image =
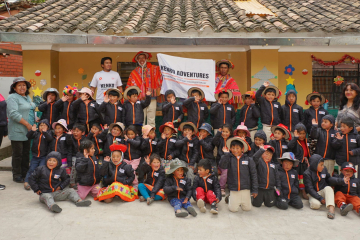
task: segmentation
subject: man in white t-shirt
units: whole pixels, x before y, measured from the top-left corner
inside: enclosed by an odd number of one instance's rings
[[[93,78],[90,84],[91,89],[94,93],[97,88],[96,101],[99,105],[100,104],[104,101],[104,92],[111,88],[117,88],[122,92],[123,92],[122,87],[122,82],[120,76],[117,72],[111,70],[112,68],[112,58],[108,57],[105,57],[101,59],[101,66],[103,69],[103,71],[97,72],[95,73]]]

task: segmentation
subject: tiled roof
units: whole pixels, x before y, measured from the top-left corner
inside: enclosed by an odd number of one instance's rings
[[[214,32],[226,31],[231,32],[296,32],[303,31],[307,32],[320,31],[329,32],[360,31],[360,1],[351,0],[257,0],[276,15],[263,17],[258,15],[246,16],[246,9],[240,9],[233,0],[50,0],[45,3],[21,12],[0,22],[0,31],[6,32],[10,31],[21,32],[31,31],[36,32],[47,32],[104,34],[113,35],[150,34],[160,32],[169,33],[173,31],[181,32],[196,31],[201,31],[209,27]]]

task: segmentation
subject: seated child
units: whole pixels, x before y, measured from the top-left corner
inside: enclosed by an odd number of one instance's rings
[[[67,85],[63,90],[63,97],[55,102],[54,107],[58,108],[60,112],[60,116],[59,119],[64,119],[69,129],[72,129],[73,125],[75,121],[75,118],[73,110],[73,103],[76,99],[76,94],[78,90],[76,87],[73,87],[69,85]]]
[[[256,197],[258,194],[258,179],[257,175],[255,162],[249,157],[243,153],[248,151],[248,146],[246,142],[242,138],[238,137],[233,137],[227,141],[227,147],[223,147],[224,154],[221,158],[219,166],[223,169],[227,169],[228,171],[227,177],[228,187],[230,191],[229,201],[229,210],[233,212],[237,212],[240,206],[243,211],[251,211],[251,196]]]
[[[278,124],[280,125],[270,127],[272,132],[271,139],[269,142],[269,146],[270,144],[275,150],[274,154],[273,155],[272,163],[276,164],[277,165],[279,164],[277,160],[277,158],[281,158],[283,154],[283,153],[288,151],[287,140],[291,140],[292,138],[290,133],[287,128],[287,127],[282,124]]]
[[[236,113],[234,107],[229,102],[230,99],[232,99],[232,92],[223,88],[221,88],[215,93],[215,97],[217,101],[211,105],[210,112],[210,118],[212,125],[216,130],[220,128],[224,125],[226,124],[235,125],[236,115]]]
[[[314,119],[312,119],[312,126],[310,134],[310,138],[317,140],[315,151],[316,154],[323,156],[324,160],[324,164],[328,171],[331,177],[333,174],[335,163],[335,150],[333,144],[335,138],[336,132],[334,128],[335,124],[335,119],[331,114],[325,115],[322,119],[321,127],[319,127],[318,122]]]
[[[75,203],[78,207],[91,205],[91,201],[87,200],[82,200],[79,196],[74,189],[66,188],[70,181],[69,177],[66,173],[65,169],[60,168],[61,164],[61,153],[52,151],[47,155],[46,160],[46,165],[40,166],[36,168],[29,178],[29,183],[32,190],[40,196],[39,198],[40,202],[45,203],[51,212],[59,213],[63,210],[54,202],[59,201],[70,200]]]
[[[253,140],[254,142],[254,136],[258,127],[258,122],[260,115],[260,111],[259,107],[255,104],[255,92],[253,91],[247,91],[246,93],[242,95],[243,101],[244,101],[244,105],[240,110],[240,123],[243,122],[250,132],[252,142]]]
[[[237,126],[237,127],[234,131],[233,135],[236,136],[244,138],[248,144],[249,145],[253,144],[252,143],[251,137],[250,133],[248,129],[244,124],[244,122],[241,122],[241,124]]]
[[[162,112],[163,120],[162,124],[164,124],[167,122],[173,122],[176,129],[177,128],[178,128],[184,116],[183,111],[182,105],[180,103],[176,102],[176,96],[174,91],[172,90],[167,90],[165,93],[165,102],[163,102],[162,107]]]
[[[123,123],[119,122],[116,123],[112,123],[109,127],[106,125],[104,126],[105,130],[97,137],[100,139],[105,142],[104,143],[103,156],[106,157],[110,157],[111,155],[110,146],[115,143],[116,144],[124,144],[125,146],[125,141],[123,137],[123,133],[125,129],[125,127]]]
[[[159,154],[161,158],[162,166],[164,167],[166,174],[168,169],[169,171],[170,165],[170,161],[173,159],[177,158],[180,154],[180,153],[179,149],[175,147],[175,144],[177,140],[177,136],[176,135],[177,131],[172,122],[168,122],[160,126],[159,130],[161,134],[161,137],[159,142],[158,143]]]
[[[193,181],[195,176],[194,173],[199,156],[199,141],[196,135],[198,131],[198,130],[193,123],[189,122],[184,122],[180,124],[180,131],[183,133],[179,137],[174,146],[180,150],[180,154],[179,159],[185,162],[187,167],[188,167],[187,177],[191,179],[191,181]]]
[[[292,135],[292,137],[294,132],[295,128],[295,127],[298,123],[303,122],[304,118],[303,108],[295,102],[297,102],[297,92],[294,90],[288,90],[286,94],[285,104],[283,106],[282,104],[283,120],[284,125],[288,128]]]
[[[45,165],[46,163],[46,156],[48,152],[49,145],[53,138],[51,135],[50,131],[47,131],[51,128],[47,119],[44,119],[40,121],[38,130],[37,132],[36,124],[33,125],[32,130],[28,131],[27,135],[25,136],[29,139],[33,139],[33,143],[31,148],[32,158],[31,160],[29,169],[26,175],[25,180],[24,186],[25,190],[30,190],[30,185],[28,184],[28,180],[32,172],[39,166]]]
[[[164,186],[164,191],[167,196],[170,203],[172,207],[174,207],[176,217],[187,217],[189,213],[196,218],[197,214],[193,206],[191,205],[190,201],[191,195],[192,197],[191,180],[184,175],[188,170],[184,162],[178,159],[174,159],[170,164],[170,169],[166,173],[167,175]],[[184,212],[180,209],[183,208],[187,210],[187,212]]]
[[[41,112],[42,112],[41,120],[46,119],[47,119],[50,125],[49,129],[50,128],[51,128],[53,122],[57,121],[59,119],[61,108],[58,108],[55,104],[55,103],[59,98],[59,93],[57,89],[53,88],[48,88],[43,95],[43,99],[46,101],[41,102],[37,109]]]
[[[287,210],[289,205],[297,209],[303,208],[303,204],[301,199],[299,195],[299,185],[298,174],[295,168],[299,165],[299,160],[295,159],[295,155],[291,152],[287,152],[283,154],[283,157],[278,159],[281,166],[278,170],[278,172],[281,184],[281,192],[276,202],[276,206],[280,209]]]
[[[121,103],[122,95],[119,89],[115,88],[111,88],[106,91],[105,94],[103,103],[101,104],[99,108],[100,112],[104,114],[104,124],[110,125],[112,123],[120,122],[124,122],[125,112]]]
[[[267,138],[265,132],[262,130],[257,130],[255,134],[254,135],[254,143],[253,141],[251,145],[251,149],[248,153],[249,156],[251,157],[259,150],[261,145],[266,145],[267,143]]]
[[[190,97],[183,102],[183,106],[185,106],[187,110],[187,121],[192,123],[198,128],[205,122],[207,118],[209,113],[207,105],[203,102],[201,101],[204,99],[205,95],[203,91],[199,88],[195,87],[188,89],[188,96]]]
[[[113,201],[115,196],[119,197],[123,200],[129,202],[134,201],[138,198],[138,194],[136,189],[131,186],[135,178],[134,171],[131,166],[123,161],[123,154],[126,150],[126,145],[120,144],[113,144],[110,146],[111,154],[111,160],[108,156],[104,158],[104,162],[100,169],[100,174],[103,179],[102,183],[104,187],[100,189],[97,196],[94,200],[104,201],[105,203],[109,203]]]
[[[99,184],[101,179],[100,172],[100,168],[98,160],[94,157],[95,149],[94,144],[91,140],[85,139],[80,145],[80,151],[77,155],[76,164],[76,168],[78,181],[77,192],[81,199],[85,199],[87,195],[91,195],[92,197],[96,197],[98,192],[99,192],[100,188]]]
[[[335,211],[334,192],[332,188],[328,185],[333,185],[336,183],[337,179],[330,176],[327,170],[324,166],[324,158],[318,154],[314,154],[309,158],[310,165],[308,169],[304,173],[304,182],[306,191],[309,195],[310,208],[315,210],[320,209],[321,205],[325,205],[328,210],[327,216],[330,220],[335,218]]]
[[[104,143],[106,139],[106,137],[105,132],[103,135],[102,133],[102,129],[100,125],[96,123],[94,123],[87,137],[90,141],[91,140],[94,144],[95,149],[94,158],[98,160],[99,164],[101,165],[103,161],[103,156],[104,150],[103,152],[104,147]]]
[[[324,109],[322,105],[326,102],[326,98],[321,94],[316,92],[314,92],[307,95],[305,104],[307,105],[309,104],[311,105],[308,109],[304,111],[304,119],[303,123],[307,128],[307,132],[310,133],[313,124],[312,123],[313,118],[318,123],[318,127],[321,127],[322,119],[325,115],[329,115],[328,114],[327,110]]]
[[[221,192],[220,185],[218,181],[218,178],[215,173],[212,172],[212,167],[211,162],[207,159],[201,159],[198,164],[198,174],[195,176],[193,184],[193,197],[196,202],[197,200],[197,205],[202,213],[205,213],[206,211],[205,203],[209,203],[211,206],[210,212],[214,214],[218,213],[217,203],[221,202]]]
[[[212,127],[211,125],[207,123],[203,123],[199,129],[199,138],[198,136],[199,142],[200,159],[208,159],[210,162],[212,166],[212,172],[216,174],[217,176],[217,164],[215,160],[214,153],[213,155],[214,145],[212,144],[213,138],[212,131]]]
[[[142,143],[140,147],[142,153],[141,162],[140,160],[140,165],[141,167],[144,162],[146,157],[149,157],[154,153],[158,154],[158,150],[157,147],[159,140],[156,136],[155,127],[153,127],[149,125],[145,125],[142,129],[142,139],[143,137]],[[144,168],[139,168],[138,177],[138,178],[139,183],[142,183],[144,179],[144,172],[141,170]]]
[[[271,162],[274,154],[275,150],[272,146],[268,145],[261,145],[260,149],[254,154],[253,159],[256,164],[257,168],[258,183],[259,183],[258,195],[254,197],[252,205],[256,207],[261,207],[263,202],[265,206],[270,207],[274,206],[276,203],[276,195],[279,196],[281,195],[281,184],[278,171],[278,165]]]
[[[141,166],[142,171],[146,174],[146,178],[144,183],[139,183],[138,188],[139,193],[141,194],[140,198],[140,202],[146,201],[148,206],[155,201],[164,200],[166,198],[165,193],[163,189],[165,181],[165,171],[161,164],[160,156],[154,152],[150,157],[146,156],[144,162]]]
[[[263,130],[269,140],[271,133],[271,125],[277,125],[281,123],[282,113],[282,109],[280,104],[277,100],[279,97],[279,92],[278,88],[274,86],[270,86],[270,82],[266,82],[256,91],[256,99],[260,106],[261,110],[261,121],[263,125]]]
[[[133,86],[128,88],[127,88],[124,93],[125,98],[127,98],[123,105],[125,112],[123,113],[124,115],[124,122],[126,127],[130,126],[131,125],[135,125],[137,129],[137,130],[136,134],[141,135],[142,132],[141,129],[144,122],[144,112],[143,110],[149,106],[151,102],[151,92],[149,91],[146,92],[146,99],[142,101],[138,100],[139,95],[141,92],[140,88],[136,87],[137,86]]]

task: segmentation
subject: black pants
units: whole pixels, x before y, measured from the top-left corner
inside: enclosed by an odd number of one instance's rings
[[[26,140],[28,141],[11,141],[12,151],[12,167],[13,179],[18,178],[18,177],[25,178],[26,174],[29,169],[29,164],[30,146],[31,140]]]
[[[276,203],[275,190],[273,189],[263,189],[259,188],[258,191],[258,195],[257,197],[253,199],[252,205],[255,207],[261,207],[261,206],[263,202],[265,206],[270,207],[274,206]]]
[[[290,196],[290,199],[278,198],[277,197],[276,203],[276,207],[280,209],[284,210],[288,209],[288,206],[291,206],[297,209],[299,209],[303,208],[303,203],[299,195],[297,194],[295,194]]]
[[[145,161],[144,157],[141,157],[139,165],[136,171],[137,171],[138,175],[138,181],[139,183],[143,183],[144,181],[144,176],[145,174],[143,170],[142,171],[142,166]]]

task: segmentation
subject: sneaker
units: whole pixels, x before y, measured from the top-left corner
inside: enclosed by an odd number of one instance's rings
[[[180,211],[182,212],[176,213],[175,212],[176,217],[180,217],[183,218],[188,216],[188,213],[186,212]]]
[[[196,211],[195,211],[194,207],[190,206],[187,208],[187,211],[190,212],[188,213],[194,217],[198,216],[197,215]]]
[[[153,203],[154,201],[154,199],[152,198],[147,198],[147,205],[149,205]]]
[[[51,211],[55,213],[60,213],[62,210],[57,204],[53,204],[50,208]]]
[[[197,201],[197,205],[199,208],[200,212],[205,213],[206,212],[205,203],[202,199],[200,199]]]
[[[346,216],[348,213],[349,212],[353,209],[353,205],[351,204],[342,204],[340,208],[340,212],[341,216]]]
[[[139,197],[140,202],[145,202],[147,200],[142,196]]]
[[[26,182],[24,184],[24,189],[29,191],[31,189],[30,185]]]
[[[226,195],[225,189],[221,189],[221,193],[223,197]]]
[[[79,207],[85,207],[91,205],[92,202],[89,200],[81,200],[83,201],[76,202],[76,206]]]
[[[210,213],[214,214],[218,214],[218,210],[215,202],[211,204],[211,208]]]
[[[0,190],[3,190],[7,187],[5,185],[1,185],[0,183]]]

